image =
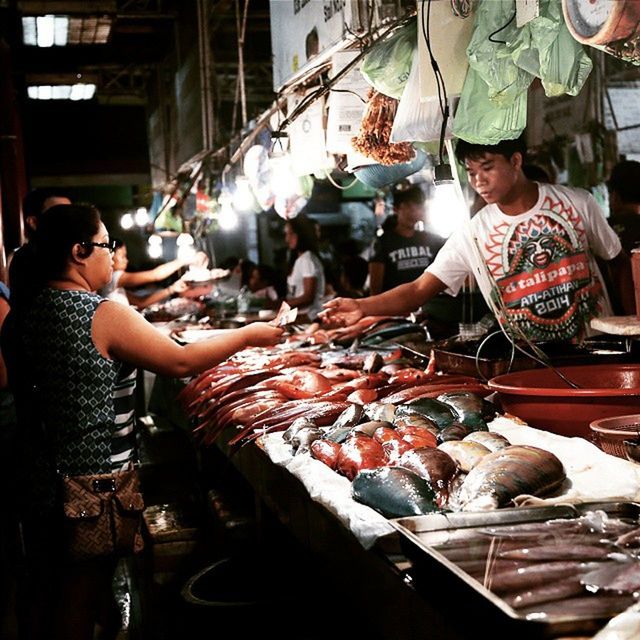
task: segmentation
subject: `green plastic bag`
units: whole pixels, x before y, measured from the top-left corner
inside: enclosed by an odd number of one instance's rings
[[[388,96],[399,100],[410,75],[414,51],[417,47],[417,21],[414,20],[391,35],[378,42],[364,58],[361,68],[361,73],[365,80],[378,91]]]
[[[515,0],[492,0],[478,4],[474,32],[467,51],[470,66],[452,128],[454,135],[470,142],[481,144],[495,144],[501,140],[517,138],[525,128],[527,112],[526,97],[528,88],[534,77],[540,77],[547,96],[557,96],[563,94],[576,95],[582,88],[591,70],[592,65],[582,46],[570,36],[562,15],[561,3],[556,0],[540,0],[540,15],[520,28],[515,25]]]

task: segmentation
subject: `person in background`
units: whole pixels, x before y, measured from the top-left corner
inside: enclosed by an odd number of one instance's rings
[[[19,538],[18,520],[16,516],[17,503],[13,491],[7,490],[4,497],[3,514],[0,520],[0,588],[0,637],[9,632],[6,626],[15,624],[15,611],[13,610],[16,582],[18,576]],[[4,359],[0,356],[0,485],[9,488],[16,480],[16,464],[17,424],[13,396],[8,386],[8,378]],[[10,310],[8,288],[0,281],[0,327],[2,326]]]
[[[368,274],[368,270],[369,266],[367,261],[359,255],[349,255],[342,260],[339,283],[339,295],[350,298],[361,298],[365,297],[364,289]]]
[[[523,173],[529,180],[537,182],[546,183],[552,183],[552,180],[548,172],[542,167],[538,165],[528,163],[523,165],[522,169]]]
[[[610,212],[609,223],[620,239],[623,249],[629,253],[640,244],[640,162],[625,160],[617,163],[613,168],[607,184],[609,192],[609,202]]]
[[[402,284],[415,280],[433,261],[437,253],[445,242],[440,236],[415,229],[417,223],[425,220],[425,197],[421,188],[416,184],[404,188],[398,187],[393,194],[393,201],[395,224],[389,223],[381,236],[374,241],[372,256],[369,261],[369,287],[372,295],[376,295]]]
[[[274,286],[275,277],[272,269],[268,266],[264,264],[253,265],[248,281],[248,287],[252,295],[257,298],[261,298],[273,304],[269,306],[276,306],[279,297]]]
[[[33,298],[24,300],[8,315],[18,314],[19,322],[5,323],[2,345],[14,394],[20,429],[33,429],[44,442],[53,476],[48,476],[46,487],[34,487],[34,479],[43,475],[32,473],[34,460],[28,457],[20,461],[23,477],[18,488],[26,494],[21,500],[25,558],[30,588],[22,595],[30,613],[23,620],[27,627],[23,637],[59,640],[90,640],[109,593],[116,558],[105,557],[73,563],[66,556],[62,533],[63,507],[55,491],[59,474],[76,475],[108,474],[131,467],[136,457],[132,399],[135,383],[133,372],[137,366],[166,376],[181,377],[194,376],[249,346],[270,346],[279,340],[283,330],[264,323],[253,323],[196,344],[181,346],[156,329],[131,307],[107,300],[94,293],[110,281],[113,269],[112,254],[115,248],[96,208],[80,205],[62,205],[51,208],[40,222],[33,240],[40,285]]]
[[[445,289],[455,296],[469,274],[475,276],[487,304],[496,310],[498,318],[515,337],[523,335],[532,341],[580,341],[589,331],[589,320],[598,315],[611,315],[608,297],[594,255],[605,260],[627,313],[632,314],[635,308],[629,257],[622,248],[619,240],[607,223],[593,196],[586,191],[530,181],[522,172],[527,147],[522,137],[516,140],[505,140],[496,145],[478,145],[459,140],[455,156],[466,168],[471,186],[488,203],[466,225],[453,233],[428,269],[415,280],[378,295],[358,300],[341,298],[326,303],[323,317],[328,322],[341,325],[352,324],[365,315],[392,315],[410,312]]]
[[[208,259],[205,253],[199,252],[190,260],[175,259],[149,270],[133,272],[127,272],[128,261],[126,244],[119,240],[115,240],[115,249],[113,259],[113,274],[111,280],[107,286],[100,289],[99,294],[106,298],[141,309],[157,302],[163,301],[175,294],[183,292],[189,287],[184,281],[178,280],[167,286],[144,296],[138,296],[129,289],[165,280],[187,265],[196,264],[200,266],[206,266]]]
[[[12,292],[12,303],[19,301],[23,293],[28,297],[30,288],[35,279],[32,266],[33,256],[29,241],[36,230],[39,221],[42,214],[53,206],[61,204],[68,204],[72,202],[63,191],[53,188],[37,188],[27,193],[23,200],[22,211],[26,242],[12,254],[9,256],[8,263],[9,272],[8,277],[9,287]]]
[[[288,294],[286,300],[291,307],[298,307],[300,315],[306,315],[310,320],[315,320],[322,308],[322,300],[325,293],[325,278],[323,266],[317,254],[317,237],[313,222],[301,213],[295,218],[285,221],[285,242],[290,252],[287,282]]]

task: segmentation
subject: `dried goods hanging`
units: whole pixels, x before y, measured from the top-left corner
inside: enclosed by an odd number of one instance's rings
[[[409,142],[393,143],[389,141],[398,103],[398,101],[372,89],[368,97],[368,105],[362,121],[359,135],[351,139],[355,150],[383,165],[389,165],[407,162],[413,159],[415,155],[415,150]]]

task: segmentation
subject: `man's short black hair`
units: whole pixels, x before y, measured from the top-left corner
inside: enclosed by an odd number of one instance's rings
[[[397,207],[407,202],[412,203],[423,204],[425,201],[425,194],[420,186],[411,184],[413,185],[399,185],[393,189],[392,195],[393,199],[393,206]]]
[[[615,192],[623,202],[632,203],[640,203],[640,162],[628,160],[624,160],[616,164],[612,170],[609,180],[607,181],[607,185],[610,192]]]
[[[488,153],[493,154],[499,154],[510,160],[514,153],[519,152],[523,155],[523,161],[526,157],[527,150],[524,133],[519,138],[508,140],[502,140],[497,144],[491,145],[471,143],[461,139],[457,143],[455,150],[456,159],[463,165],[467,159],[478,160]]]
[[[42,212],[45,202],[50,198],[58,197],[61,198],[68,198],[68,194],[56,188],[37,188],[28,192],[24,197],[22,205],[23,215],[25,219],[32,216],[38,218]]]

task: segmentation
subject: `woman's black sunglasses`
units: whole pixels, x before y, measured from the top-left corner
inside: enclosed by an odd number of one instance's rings
[[[114,238],[108,242],[85,242],[79,243],[83,246],[90,246],[103,248],[108,249],[110,253],[114,252],[117,246],[117,242]]]

